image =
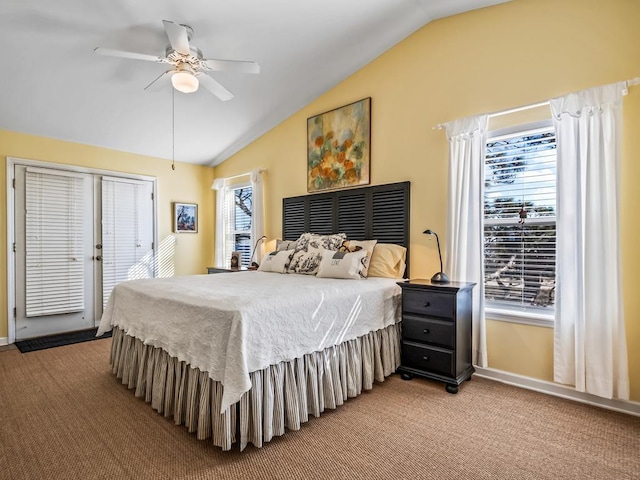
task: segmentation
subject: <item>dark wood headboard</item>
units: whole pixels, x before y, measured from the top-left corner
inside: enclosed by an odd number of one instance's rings
[[[409,277],[410,209],[410,181],[390,184],[380,185],[291,197],[283,199],[283,226],[282,239],[295,240],[303,233],[310,232],[319,234],[346,233],[349,239],[358,240],[376,239],[381,243],[392,243],[404,246],[407,250],[407,268],[404,276]]]

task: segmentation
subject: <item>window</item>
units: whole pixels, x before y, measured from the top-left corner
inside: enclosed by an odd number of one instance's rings
[[[231,252],[241,252],[241,257],[240,266],[244,267],[248,267],[251,261],[252,247],[251,237],[253,204],[252,186],[245,185],[240,187],[228,188],[225,201],[225,230],[224,261],[227,268],[230,264]]]
[[[518,315],[552,314],[554,310],[556,238],[556,141],[554,129],[550,126],[496,136],[489,136],[486,148],[484,202],[484,235],[485,299],[488,308]]]
[[[240,266],[248,267],[252,261],[259,263],[261,259],[260,250],[255,251],[255,258],[251,258],[254,253],[256,241],[264,236],[264,218],[262,177],[263,169],[255,169],[250,172],[225,178],[216,178],[211,187],[217,191],[216,198],[215,267],[230,268],[232,252],[240,252]],[[243,181],[239,181],[241,177]]]

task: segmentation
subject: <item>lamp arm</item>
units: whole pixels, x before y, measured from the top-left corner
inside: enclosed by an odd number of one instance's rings
[[[433,233],[436,237],[439,255],[440,265],[440,272],[443,272],[443,265],[441,251],[439,242],[439,238],[437,234],[438,233],[433,232]]]
[[[267,238],[264,234],[263,236],[258,239],[255,244],[250,258],[250,262],[251,266],[257,266],[259,265],[255,262],[253,260],[255,253],[255,252],[260,241]]]
[[[431,279],[431,282],[438,284],[447,284],[451,282],[448,277],[443,271],[443,267],[441,250],[439,240],[437,233],[429,229],[428,229],[423,232],[424,234],[435,235],[437,243],[439,257],[440,263],[440,271],[435,274]]]

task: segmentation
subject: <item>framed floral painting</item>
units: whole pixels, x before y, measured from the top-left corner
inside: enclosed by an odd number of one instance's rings
[[[344,106],[309,118],[307,122],[307,192],[314,192],[370,184],[370,127],[371,97]]]

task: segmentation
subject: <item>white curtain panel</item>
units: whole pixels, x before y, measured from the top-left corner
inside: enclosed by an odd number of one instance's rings
[[[482,115],[456,120],[445,125],[449,146],[449,164],[448,215],[446,245],[446,269],[452,281],[475,282],[476,286],[473,290],[473,320],[472,324],[473,364],[482,367],[487,366],[485,321],[484,310],[483,215],[484,161],[485,156],[488,115]]]
[[[622,296],[619,239],[619,173],[622,120],[622,96],[627,93],[625,81],[567,95],[550,101],[557,137],[557,284],[554,355],[554,381],[575,386],[576,390],[607,398],[629,399],[628,369]]]
[[[256,169],[251,172],[250,178],[252,190],[252,214],[251,237],[252,246],[265,234],[264,225],[264,209],[263,186],[263,181],[262,177],[265,170],[260,169]],[[262,258],[264,251],[264,242],[261,242],[256,251],[254,260],[260,265]]]
[[[227,194],[226,178],[219,178],[214,180],[211,188],[216,190],[216,211],[215,234],[215,257],[214,261],[216,267],[224,267],[226,262],[225,249],[225,230],[224,226],[225,214],[225,201]]]

